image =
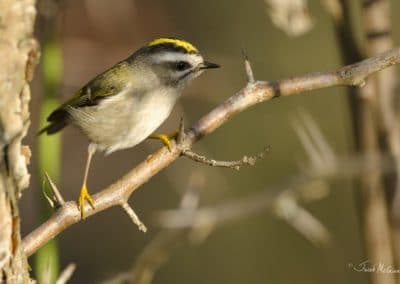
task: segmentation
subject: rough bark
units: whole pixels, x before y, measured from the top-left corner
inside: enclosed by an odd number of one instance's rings
[[[28,186],[30,177],[27,168],[29,160],[29,148],[22,145],[22,140],[25,136],[29,125],[29,114],[28,105],[30,98],[29,82],[32,78],[34,68],[39,55],[37,42],[33,39],[34,20],[36,15],[35,0],[0,0],[0,7],[0,143],[0,283],[30,283],[27,261],[21,245],[19,213],[17,203],[23,189]]]

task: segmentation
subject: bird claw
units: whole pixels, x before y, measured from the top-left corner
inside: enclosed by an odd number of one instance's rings
[[[152,139],[157,139],[162,141],[163,144],[167,147],[169,151],[172,151],[172,145],[171,140],[176,138],[178,134],[178,131],[174,131],[173,133],[165,134],[153,134],[148,137]]]
[[[85,217],[84,204],[85,206],[85,199],[90,204],[93,209],[95,208],[94,203],[94,201],[89,193],[87,188],[86,185],[83,185],[81,189],[78,201],[78,207],[81,213],[81,218],[84,219]]]

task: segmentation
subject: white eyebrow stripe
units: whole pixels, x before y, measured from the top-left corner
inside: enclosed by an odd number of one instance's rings
[[[159,63],[168,62],[186,61],[192,64],[193,65],[197,65],[203,61],[202,57],[200,55],[196,54],[187,54],[172,52],[164,52],[162,53],[153,55],[154,60]]]

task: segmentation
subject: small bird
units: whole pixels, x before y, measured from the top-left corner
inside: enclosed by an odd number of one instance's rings
[[[92,156],[96,152],[103,152],[107,155],[115,151],[132,147],[148,138],[159,139],[170,149],[170,139],[174,138],[174,134],[152,134],[168,117],[186,85],[201,74],[205,69],[219,68],[219,65],[204,60],[197,48],[185,40],[174,38],[158,38],[136,51],[130,56],[94,78],[78,91],[67,101],[52,112],[47,119],[49,124],[38,133],[52,134],[62,130],[66,125],[72,124],[82,131],[89,139],[88,152],[83,181],[78,200],[78,207],[83,219],[85,215],[84,204],[86,200],[94,209],[95,205],[86,185]]]

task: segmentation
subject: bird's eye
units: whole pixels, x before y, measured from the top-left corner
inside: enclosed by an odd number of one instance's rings
[[[182,71],[190,68],[191,66],[188,62],[184,61],[178,61],[176,64],[176,68],[178,71]]]

